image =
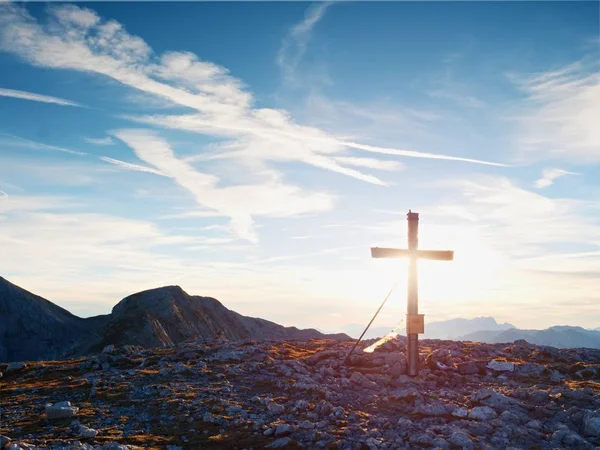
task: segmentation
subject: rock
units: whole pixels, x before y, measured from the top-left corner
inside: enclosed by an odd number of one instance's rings
[[[275,433],[274,431],[275,436],[282,436],[293,433],[295,429],[293,426],[285,423],[281,424],[279,424],[275,429]]]
[[[495,394],[495,391],[485,388],[487,389],[481,389],[472,393],[471,396],[471,400],[475,402],[480,402],[485,400],[491,397]]]
[[[542,430],[542,425],[540,421],[538,420],[531,420],[533,421],[529,421],[526,425],[526,427],[531,429],[538,430],[538,431]]]
[[[265,447],[266,448],[284,448],[289,445],[291,445],[294,441],[289,437],[284,437],[276,440],[270,444]]]
[[[451,414],[452,416],[460,418],[465,418],[468,416],[468,412],[467,408],[463,407],[458,407],[460,408],[456,408]]]
[[[600,416],[594,416],[588,415],[584,420],[584,435],[593,437],[600,438]]]
[[[399,400],[408,401],[413,400],[420,395],[415,388],[400,388],[402,389],[397,389],[391,392],[389,396],[394,400]]]
[[[101,353],[106,354],[110,354],[115,352],[115,345],[111,344],[104,347]]]
[[[27,365],[23,362],[11,362],[13,363],[9,363],[6,369],[6,373],[8,374],[10,373],[19,372],[25,369]]]
[[[332,411],[331,414],[336,418],[343,418],[345,414],[345,412],[344,408],[340,406],[336,406]]]
[[[493,419],[499,415],[490,407],[486,406],[479,406],[474,408],[469,412],[468,417],[470,419],[481,421],[485,421]]]
[[[540,376],[546,370],[546,366],[530,363],[521,364],[517,367],[517,371],[521,374],[534,377]]]
[[[505,361],[491,360],[487,365],[488,368],[495,371],[504,372],[514,372],[515,370],[515,364],[510,362]]]
[[[570,430],[566,429],[567,430],[559,430],[553,433],[552,438],[551,436],[552,441],[565,446],[568,448],[594,448],[592,447],[586,446],[586,440],[578,434]]]
[[[285,408],[284,406],[279,404],[275,402],[270,402],[267,407],[268,411],[273,414],[280,414],[284,412]]]
[[[48,419],[60,419],[67,418],[75,416],[78,412],[80,408],[72,406],[70,402],[64,401],[65,402],[60,402],[53,405],[49,404],[45,405],[45,412]]]
[[[462,363],[457,365],[457,369],[460,374],[463,375],[470,375],[477,374],[478,372],[478,368],[476,364],[472,362],[465,362],[467,363]]]
[[[474,444],[469,435],[462,431],[455,431],[448,440],[452,446],[458,447],[462,449],[469,450],[474,449]]]
[[[93,438],[97,436],[99,432],[97,430],[81,425],[78,430],[78,436],[84,438]]]
[[[392,376],[397,378],[398,377],[407,373],[407,364],[405,360],[401,360],[403,361],[398,361],[394,363],[389,372]]]
[[[308,420],[305,420],[299,424],[299,426],[301,429],[310,430],[314,428],[314,424]]]
[[[410,443],[414,446],[421,446],[419,447],[432,446],[434,443],[434,437],[428,433],[424,432],[418,432],[411,435],[409,439]]]
[[[0,435],[0,449],[2,449],[9,444],[10,444],[11,440],[10,438],[6,436]]]
[[[350,377],[350,381],[351,381],[359,385],[368,389],[371,389],[376,390],[380,387],[375,383],[366,378],[362,373],[358,372],[353,372]]]
[[[415,412],[427,416],[435,417],[438,416],[443,416],[447,414],[446,407],[445,409],[444,404],[435,404],[422,405],[416,408]]]

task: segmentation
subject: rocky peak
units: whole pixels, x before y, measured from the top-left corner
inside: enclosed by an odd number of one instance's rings
[[[174,285],[170,285],[143,291],[130,295],[126,297],[113,307],[112,312],[113,316],[117,316],[128,312],[132,312],[137,310],[156,311],[168,305],[175,304],[181,304],[185,302],[189,302],[189,296],[180,286]]]

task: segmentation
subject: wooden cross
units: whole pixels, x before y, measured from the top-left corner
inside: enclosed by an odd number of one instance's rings
[[[408,344],[408,372],[409,376],[416,376],[418,373],[418,360],[419,356],[418,347],[418,334],[424,333],[424,315],[418,313],[418,278],[417,263],[419,259],[451,261],[454,255],[454,251],[422,250],[418,250],[418,232],[419,214],[409,211],[407,215],[408,225],[408,249],[383,248],[377,247],[371,248],[371,254],[373,258],[394,258],[409,257],[408,281],[407,294],[407,318],[406,325]]]

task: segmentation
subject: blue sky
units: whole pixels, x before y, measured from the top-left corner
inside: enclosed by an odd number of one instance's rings
[[[108,312],[119,299],[138,290],[176,283],[191,293],[214,296],[236,311],[286,324],[336,331],[349,324],[366,322],[395,279],[402,276],[400,286],[377,322],[394,326],[405,316],[405,261],[370,260],[369,246],[406,245],[406,210],[421,212],[421,247],[456,250],[454,263],[421,263],[420,305],[428,320],[489,315],[521,327],[540,328],[556,324],[599,326],[600,256],[600,130],[599,11],[597,2],[250,3],[110,3],[72,4],[0,3],[0,275],[83,316]]]

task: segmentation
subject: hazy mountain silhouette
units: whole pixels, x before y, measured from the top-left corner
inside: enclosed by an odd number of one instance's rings
[[[551,346],[559,348],[576,348],[580,347],[595,348],[600,348],[600,328],[592,330],[574,326],[555,326],[542,330],[526,330],[515,328],[511,323],[498,323],[493,317],[478,317],[471,319],[459,318],[425,324],[425,333],[421,338],[430,339],[439,339],[469,341],[492,343],[508,343],[523,339],[533,344]],[[370,329],[365,335],[365,339],[377,338],[387,335],[394,327],[377,326]],[[364,329],[364,325],[352,324],[344,327],[344,331],[356,338]],[[400,334],[405,334],[405,329],[402,325],[399,330]]]
[[[454,340],[458,339],[463,335],[479,331],[503,331],[516,327],[509,323],[497,323],[493,317],[478,317],[471,319],[459,318],[429,323],[426,322],[424,338],[435,339],[447,339]]]
[[[461,340],[467,340],[491,343],[508,343],[523,339],[533,344],[551,346],[561,348],[575,348],[579,347],[596,348],[600,348],[600,331],[594,330],[588,330],[581,327],[573,326],[555,326],[542,330],[523,330],[515,328],[503,331],[481,331],[468,334],[461,337]]]
[[[61,357],[99,352],[107,344],[121,345],[130,344],[146,347],[155,347],[174,344],[189,339],[211,339],[218,337],[235,340],[240,339],[271,339],[304,340],[319,338],[350,339],[346,334],[325,335],[313,329],[301,330],[294,327],[285,327],[263,319],[246,317],[228,309],[214,298],[189,295],[178,286],[168,286],[136,293],[127,297],[117,304],[109,315],[81,318],[45,299],[29,292],[0,277],[0,362],[25,360],[56,359]]]
[[[500,331],[515,327],[508,323],[498,324],[494,318],[490,317],[477,317],[472,319],[468,319],[460,318],[428,323],[426,321],[424,338],[437,339],[444,339],[455,340],[460,338],[463,334],[486,330]],[[378,338],[386,335],[394,329],[394,326],[377,326],[369,329],[365,335],[364,339]],[[344,331],[353,337],[358,337],[363,331],[366,325],[356,324],[350,324],[343,327]],[[399,327],[400,334],[405,334],[405,324],[403,323]]]

